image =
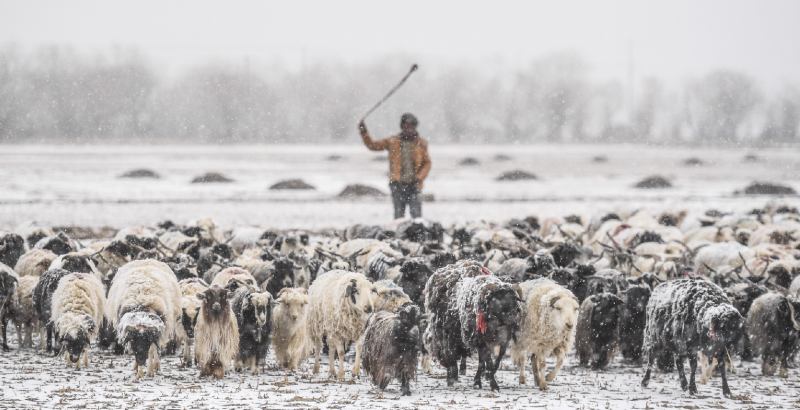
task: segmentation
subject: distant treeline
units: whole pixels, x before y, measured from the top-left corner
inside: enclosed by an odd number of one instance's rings
[[[405,73],[412,60],[404,56],[389,56],[379,61],[355,65],[317,63],[291,68],[278,64],[256,66],[243,61],[209,64],[188,69],[174,76],[164,75],[135,50],[115,50],[100,54],[84,54],[67,47],[46,47],[24,53],[10,46],[0,49],[0,140],[13,143],[88,142],[182,142],[211,143],[320,142],[357,141],[356,123],[361,114]],[[492,71],[463,64],[421,69],[393,99],[367,122],[376,136],[395,132],[401,112],[412,111],[420,118],[422,134],[437,142],[625,142],[715,144],[788,144],[800,141],[800,89],[789,83],[776,95],[766,95],[753,77],[732,70],[717,70],[670,88],[657,78],[638,79],[635,83],[595,80],[586,62],[573,53],[554,53],[534,60],[525,69]]]

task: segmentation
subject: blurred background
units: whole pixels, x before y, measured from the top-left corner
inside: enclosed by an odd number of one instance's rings
[[[51,223],[106,224],[211,215],[231,221],[287,225],[385,221],[389,212],[388,199],[342,202],[337,195],[347,184],[364,183],[386,192],[384,160],[361,147],[355,123],[415,62],[421,66],[406,85],[366,122],[376,137],[397,133],[400,114],[409,111],[420,117],[420,133],[430,141],[434,167],[427,189],[431,219],[486,216],[562,207],[564,201],[576,201],[588,206],[706,204],[711,200],[748,208],[755,201],[733,194],[756,180],[794,187],[800,178],[800,47],[799,2],[790,0],[744,1],[416,1],[391,3],[352,0],[336,1],[45,1],[0,1],[0,142],[0,225],[35,219]],[[636,182],[653,175],[665,178],[672,186],[654,191],[635,190]],[[303,179],[312,189],[280,191],[269,187],[286,179]],[[192,178],[214,171],[231,180],[224,184],[191,184]],[[495,181],[507,171],[524,171],[534,176],[523,181]],[[153,174],[142,178],[119,178],[128,172],[145,169]],[[335,223],[327,217],[333,208],[341,214]]]
[[[395,132],[400,112],[415,111],[422,120],[424,134],[436,142],[522,143],[539,142],[634,142],[666,144],[796,144],[800,125],[800,25],[800,3],[791,0],[743,1],[572,1],[546,2],[406,1],[395,4],[348,0],[333,2],[303,0],[290,2],[209,1],[38,1],[4,1],[0,7],[0,139],[13,143],[88,142],[143,142],[240,143],[354,141],[354,121],[416,61],[423,69],[372,121],[385,133]]]

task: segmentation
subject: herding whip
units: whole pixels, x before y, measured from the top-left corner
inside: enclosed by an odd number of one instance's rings
[[[369,115],[379,107],[383,103],[389,98],[403,85],[413,72],[418,69],[418,64],[413,64],[410,69],[408,73],[401,79],[399,83],[392,88],[386,95],[369,110],[364,114],[360,121],[364,121],[368,115]]]

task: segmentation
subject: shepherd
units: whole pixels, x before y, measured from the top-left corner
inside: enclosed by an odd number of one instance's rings
[[[419,123],[416,117],[410,113],[406,113],[401,116],[400,126],[401,130],[400,134],[377,140],[372,139],[363,120],[359,122],[358,126],[363,142],[367,148],[373,151],[388,151],[390,187],[394,209],[394,219],[403,218],[408,206],[411,218],[418,218],[422,216],[422,211],[420,194],[425,180],[431,170],[431,162],[428,152],[427,141],[418,134],[417,127]]]

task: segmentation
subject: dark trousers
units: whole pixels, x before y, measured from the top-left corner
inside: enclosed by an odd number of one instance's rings
[[[408,207],[412,218],[416,218],[421,217],[421,201],[419,195],[419,191],[415,183],[390,182],[390,187],[394,209],[394,215],[395,219],[404,217],[406,205]]]

